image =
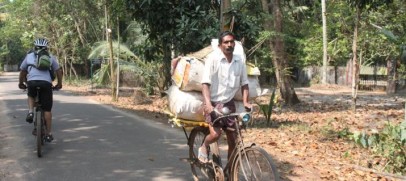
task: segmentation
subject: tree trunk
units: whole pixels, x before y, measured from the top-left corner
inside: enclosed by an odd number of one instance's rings
[[[322,0],[322,11],[323,31],[323,67],[322,80],[322,84],[327,84],[327,68],[328,64],[327,57],[327,31],[326,14],[326,5],[325,1],[327,0]]]
[[[221,21],[220,30],[223,31],[230,30],[230,25],[228,24],[231,17],[227,14],[224,13],[228,12],[231,8],[231,0],[221,0],[220,21]]]
[[[83,47],[86,47],[87,44],[83,34],[80,27],[80,23],[75,19],[77,18],[74,18],[74,22],[76,29],[77,30],[80,41]],[[85,69],[84,69],[87,76],[89,75],[89,63],[86,59],[84,62]]]
[[[280,89],[281,96],[284,100],[287,105],[293,105],[299,103],[300,101],[298,98],[292,85],[291,79],[287,72],[288,65],[287,62],[284,44],[282,27],[282,22],[283,18],[282,13],[280,7],[280,0],[274,0],[272,6],[272,12],[274,20],[273,23],[273,28],[270,20],[266,21],[264,25],[267,31],[272,31],[272,27],[276,34],[272,39],[269,44],[271,51],[272,49],[273,59],[272,61],[275,68],[275,72],[278,85]],[[261,0],[262,5],[263,7],[263,11],[267,14],[269,14],[269,9],[268,4],[269,4],[267,0]]]
[[[162,75],[164,79],[163,85],[160,85],[163,87],[159,87],[160,91],[163,92],[163,90],[167,90],[169,87],[171,83],[171,75],[170,71],[171,67],[171,54],[172,54],[171,50],[171,46],[169,42],[165,41],[163,41],[163,60],[164,58],[163,65],[163,71],[161,71],[159,72],[164,74]]]
[[[396,93],[396,60],[391,58],[388,60],[387,61],[387,86],[386,91],[387,95],[391,95]]]
[[[69,68],[68,64],[68,60],[66,54],[67,53],[63,50],[62,54],[63,53],[62,57],[63,55],[64,65],[63,63],[64,71],[64,77],[70,77],[69,72],[70,72],[68,66]]]
[[[71,71],[70,76],[71,79],[72,75],[73,72],[73,76],[74,75],[76,79],[78,79],[77,70],[76,72],[75,68],[73,64],[73,61],[70,61],[70,73]]]
[[[109,51],[110,53],[109,58],[110,70],[110,74],[112,97],[112,101],[117,101],[117,97],[116,90],[117,92],[116,85],[116,81],[114,67],[113,53],[112,38],[111,33],[111,29],[107,28],[110,26],[108,24],[110,19],[109,18],[109,14],[110,14],[108,10],[107,5],[105,5],[105,15],[106,31],[106,35],[107,41],[109,45]]]
[[[353,72],[352,79],[352,108],[355,113],[356,109],[356,105],[357,97],[358,85],[359,69],[359,65],[357,61],[357,44],[358,28],[360,13],[360,11],[358,7],[356,9],[356,15],[354,31],[353,38],[352,52],[353,56],[352,60],[353,62],[353,67],[352,74]]]

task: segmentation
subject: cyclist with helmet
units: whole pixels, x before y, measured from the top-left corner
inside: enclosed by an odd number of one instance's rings
[[[48,40],[41,38],[34,40],[34,51],[31,51],[27,54],[20,67],[20,72],[18,88],[23,89],[28,89],[28,104],[29,110],[26,119],[28,123],[33,123],[33,109],[35,101],[36,93],[36,87],[40,87],[40,94],[41,102],[44,112],[44,116],[48,132],[46,138],[47,142],[51,142],[53,138],[51,131],[52,119],[52,112],[51,112],[53,103],[52,78],[49,70],[40,70],[33,66],[37,60],[37,56],[35,52],[37,52],[40,50],[44,50],[48,51]],[[58,62],[55,56],[50,55],[51,65],[51,70],[56,72],[57,79],[57,83],[55,89],[62,89],[62,71],[59,66]],[[35,136],[36,132],[34,127],[33,133]]]

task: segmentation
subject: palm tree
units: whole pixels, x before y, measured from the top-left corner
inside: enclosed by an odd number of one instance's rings
[[[152,73],[152,69],[150,64],[144,62],[140,59],[126,46],[117,42],[113,42],[113,52],[120,52],[113,55],[114,63],[113,67],[116,69],[119,64],[120,66],[120,71],[131,72],[144,78],[146,86],[154,85],[153,79],[156,75]],[[97,59],[108,60],[110,55],[109,44],[107,41],[103,41],[97,43],[89,54],[88,59],[91,60]],[[104,61],[108,64],[102,64],[101,68],[95,73],[94,78],[95,82],[101,85],[107,85],[111,79],[110,78],[110,73],[109,69],[110,65],[109,61]]]

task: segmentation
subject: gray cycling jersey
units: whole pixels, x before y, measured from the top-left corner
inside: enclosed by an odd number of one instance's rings
[[[28,74],[27,77],[27,81],[36,80],[43,80],[52,83],[51,77],[49,71],[47,70],[39,70],[32,66],[29,66],[30,64],[33,65],[35,64],[36,58],[35,53],[33,52],[27,54],[20,67],[21,70],[27,70]],[[52,63],[51,62],[52,70],[54,70],[54,71],[59,69],[59,64],[56,58],[52,55],[50,55]]]

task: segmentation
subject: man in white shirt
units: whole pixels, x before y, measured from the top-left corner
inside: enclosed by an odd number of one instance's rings
[[[218,140],[221,135],[221,129],[225,130],[229,147],[228,152],[228,157],[230,157],[232,152],[235,147],[236,134],[235,132],[226,130],[227,127],[234,127],[236,118],[224,119],[215,123],[214,126],[212,121],[218,116],[214,111],[215,108],[219,110],[223,107],[228,107],[233,113],[237,110],[233,98],[241,86],[243,98],[243,103],[246,108],[250,108],[252,107],[250,103],[248,103],[248,96],[249,92],[247,75],[245,63],[243,61],[241,56],[233,54],[235,45],[235,37],[230,31],[225,31],[220,34],[218,39],[219,41],[219,47],[221,51],[215,51],[210,54],[206,60],[202,81],[202,91],[204,99],[204,109],[206,120],[209,124],[210,133],[206,138],[203,145],[199,149],[199,159],[203,162],[208,161],[207,147],[212,143]]]

